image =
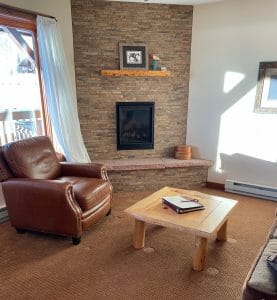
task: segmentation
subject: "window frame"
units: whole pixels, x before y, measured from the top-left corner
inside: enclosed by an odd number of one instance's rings
[[[254,112],[259,113],[277,113],[277,99],[272,100],[268,99],[268,95],[270,87],[270,82],[271,78],[276,80],[277,72],[277,62],[260,62],[259,66],[258,81],[257,86],[255,103]]]

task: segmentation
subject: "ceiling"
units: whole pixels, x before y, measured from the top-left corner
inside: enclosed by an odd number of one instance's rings
[[[128,2],[134,2],[158,4],[165,4],[184,5],[195,5],[207,3],[225,1],[223,0],[147,0],[149,1],[143,0],[109,0],[109,1]]]

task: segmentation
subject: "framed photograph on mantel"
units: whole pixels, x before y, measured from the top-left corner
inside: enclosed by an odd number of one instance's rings
[[[261,62],[259,66],[259,72],[258,79],[256,96],[255,107],[254,111],[258,113],[277,113],[277,62]]]
[[[127,69],[132,70],[147,70],[148,68],[148,55],[147,48],[146,44],[136,43],[119,43],[120,65],[120,69],[123,70]]]

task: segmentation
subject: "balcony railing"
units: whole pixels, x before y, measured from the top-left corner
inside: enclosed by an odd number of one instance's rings
[[[43,128],[42,123],[41,112],[38,110],[33,111],[29,110],[5,110],[0,112],[0,146],[10,142],[39,135],[43,135]]]

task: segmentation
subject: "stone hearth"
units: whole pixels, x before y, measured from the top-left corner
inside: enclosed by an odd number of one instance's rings
[[[103,160],[95,160],[94,163],[102,163],[107,166],[108,174],[115,191],[151,190],[155,190],[167,186],[189,189],[197,188],[205,186],[207,177],[208,168],[213,165],[211,161],[198,159],[184,160],[179,160],[171,158],[154,158],[152,159],[125,159]]]

